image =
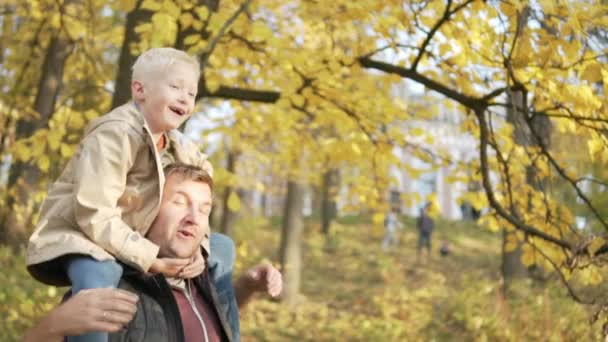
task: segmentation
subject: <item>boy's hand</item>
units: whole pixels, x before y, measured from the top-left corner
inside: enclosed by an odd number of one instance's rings
[[[194,278],[202,274],[206,267],[206,262],[201,252],[197,252],[190,263],[177,275],[180,278],[189,279]]]
[[[180,272],[190,263],[190,259],[168,258],[157,258],[153,263],[149,270],[150,273],[161,273],[168,277],[177,277]]]

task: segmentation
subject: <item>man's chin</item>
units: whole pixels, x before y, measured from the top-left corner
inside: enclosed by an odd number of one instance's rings
[[[184,259],[191,258],[196,254],[194,253],[198,250],[197,246],[193,246],[195,247],[181,248],[183,247],[177,248],[173,248],[170,252],[172,258],[177,258]]]

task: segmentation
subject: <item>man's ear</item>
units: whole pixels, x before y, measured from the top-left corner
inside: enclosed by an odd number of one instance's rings
[[[133,80],[131,83],[131,88],[132,96],[134,100],[140,100],[144,98],[144,86],[142,82],[137,80]]]

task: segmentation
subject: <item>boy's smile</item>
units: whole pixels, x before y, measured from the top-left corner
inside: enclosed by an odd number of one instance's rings
[[[180,127],[190,116],[194,108],[198,82],[198,72],[194,72],[190,66],[184,63],[178,61],[168,67],[163,74],[148,78],[145,82],[140,82],[136,88],[134,99],[136,99],[149,127],[153,134],[160,134]]]

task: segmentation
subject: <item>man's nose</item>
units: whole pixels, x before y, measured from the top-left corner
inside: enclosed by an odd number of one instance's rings
[[[189,224],[195,225],[199,225],[201,221],[200,215],[196,209],[192,208],[190,208],[185,218],[185,221]]]

